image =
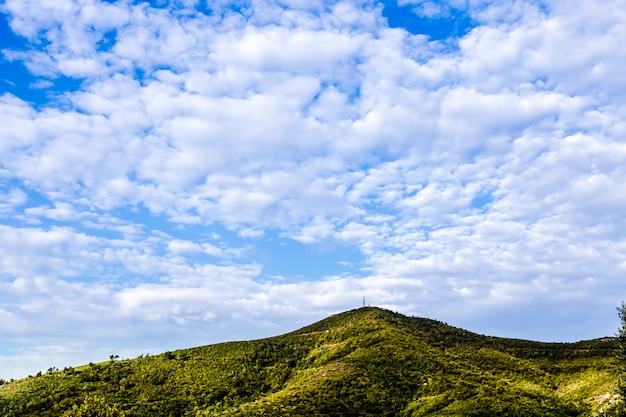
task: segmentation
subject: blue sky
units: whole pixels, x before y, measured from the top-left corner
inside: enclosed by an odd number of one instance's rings
[[[551,341],[572,341],[612,335],[618,326],[615,308],[625,298],[626,246],[626,79],[622,76],[626,60],[626,10],[623,0],[568,2],[563,0],[331,1],[267,0],[235,1],[194,1],[5,0],[0,6],[0,350],[0,378],[16,378],[42,370],[108,359],[111,354],[127,357],[230,340],[250,339],[280,334],[366,302],[410,315],[430,317],[483,334]]]

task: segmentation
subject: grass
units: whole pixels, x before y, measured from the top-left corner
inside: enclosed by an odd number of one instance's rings
[[[617,369],[614,358],[616,345],[612,338],[574,343],[546,343],[482,336],[429,319],[407,317],[385,310],[367,307],[342,313],[282,336],[246,342],[231,342],[127,360],[112,360],[16,381],[0,386],[0,417],[90,415],[89,407],[96,409],[96,415],[135,417],[150,416],[306,416],[543,416],[595,416],[614,404]]]

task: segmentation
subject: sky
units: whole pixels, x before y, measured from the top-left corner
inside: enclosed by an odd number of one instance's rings
[[[18,378],[44,370],[107,360],[112,353],[124,358],[227,341],[253,339],[281,334],[366,303],[409,315],[432,318],[482,334],[545,341],[569,342],[613,335],[619,324],[615,308],[626,298],[626,10],[626,0],[535,0],[153,0],[2,0],[0,8],[0,378]]]

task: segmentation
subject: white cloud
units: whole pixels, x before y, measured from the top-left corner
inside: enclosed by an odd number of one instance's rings
[[[41,349],[51,349],[60,362],[82,356],[99,343],[110,350],[129,344],[157,350],[177,347],[159,337],[165,332],[190,345],[285,331],[331,312],[358,306],[364,296],[374,304],[501,334],[516,326],[499,319],[508,311],[513,323],[531,323],[511,336],[539,338],[564,338],[603,336],[624,288],[621,278],[626,267],[623,211],[626,156],[624,115],[624,12],[623,1],[568,3],[554,0],[542,8],[532,1],[482,2],[406,2],[421,7],[423,16],[464,8],[479,24],[461,39],[446,44],[386,26],[381,7],[354,1],[324,2],[255,2],[242,15],[217,1],[210,16],[185,8],[153,8],[147,3],[72,1],[35,3],[9,0],[2,5],[13,30],[30,41],[30,50],[2,50],[8,60],[23,61],[42,87],[63,76],[84,78],[76,90],[35,106],[7,93],[0,96],[0,217],[1,315],[12,318],[1,336],[32,347],[28,354],[3,354],[3,363],[18,367],[30,360],[41,363]],[[342,265],[357,265],[344,273],[314,271],[323,280],[307,282],[308,265],[302,265],[301,279],[280,278],[253,254],[275,235],[306,244],[335,243],[357,249],[363,260],[339,259]],[[68,343],[77,335],[94,343],[86,346]],[[577,334],[567,322],[586,323]]]
[[[13,213],[21,206],[27,201],[27,196],[25,192],[17,188],[7,190],[9,191],[5,193],[0,193],[0,213]]]
[[[68,228],[53,228],[49,230],[30,228],[15,228],[1,225],[0,251],[2,255],[0,262],[4,274],[11,276],[23,278],[37,276],[75,276],[86,273],[93,265],[99,261],[100,256],[93,250],[102,244],[98,239],[81,233],[76,233]],[[74,256],[68,257],[70,253]]]
[[[32,83],[28,86],[32,89],[46,89],[54,86],[54,85],[51,81],[47,80],[39,80],[37,81]]]
[[[42,216],[52,220],[63,221],[75,221],[83,218],[86,213],[76,210],[74,206],[66,202],[55,202],[54,207],[52,208],[48,206],[43,206],[28,208],[24,211],[25,214],[31,216]]]
[[[34,113],[27,103],[9,94],[5,94],[0,97],[0,121],[5,127],[0,134],[0,151],[4,153],[11,150],[29,146],[36,141],[37,135],[36,127],[32,121]]]

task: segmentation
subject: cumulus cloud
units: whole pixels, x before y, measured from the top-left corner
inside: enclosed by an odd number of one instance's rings
[[[41,364],[41,351],[49,348],[60,363],[82,357],[97,344],[132,354],[176,348],[166,338],[190,345],[283,332],[335,311],[358,306],[364,296],[374,304],[412,314],[427,315],[475,330],[508,336],[568,340],[609,335],[626,265],[623,215],[626,150],[624,143],[624,9],[621,0],[583,2],[574,9],[566,2],[400,1],[423,18],[447,18],[459,12],[477,24],[460,38],[437,41],[388,24],[380,4],[351,0],[327,2],[253,2],[238,8],[216,1],[201,8],[194,2],[176,2],[158,7],[149,3],[73,0],[37,2],[6,0],[1,7],[14,34],[23,37],[26,46],[1,49],[6,63],[25,65],[33,78],[26,85],[49,92],[47,101],[31,103],[15,91],[0,94],[0,286],[0,314],[15,324],[0,331],[17,348],[0,351],[3,363],[25,373],[28,361]],[[284,245],[325,245],[355,248],[361,257],[338,260],[347,269],[312,275],[305,259],[296,278],[268,272],[270,261],[257,255],[278,236]],[[72,89],[55,88],[66,79],[77,81]],[[18,346],[30,346],[28,353],[18,354]]]

